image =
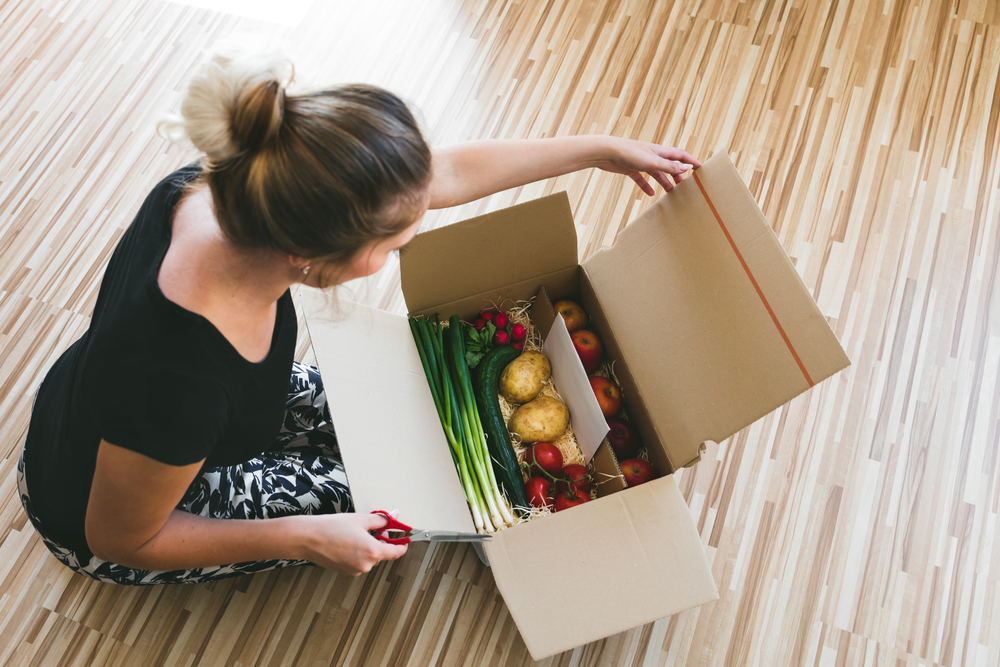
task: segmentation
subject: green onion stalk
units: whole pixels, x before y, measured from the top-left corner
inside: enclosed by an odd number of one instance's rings
[[[449,321],[450,358],[456,397],[461,411],[466,440],[466,448],[475,467],[478,482],[489,509],[494,526],[498,528],[513,524],[514,520],[509,506],[497,484],[478,410],[474,396],[471,377],[466,358],[463,333],[458,315],[452,315]]]
[[[496,482],[485,441],[485,437],[473,394],[469,370],[465,358],[463,335],[458,317],[453,315],[448,325],[449,333],[446,339],[443,325],[435,318],[434,324],[425,319],[410,318],[410,325],[438,414],[478,531],[492,532],[514,522],[511,511]]]
[[[409,322],[422,364],[443,429],[449,444],[450,453],[459,473],[461,483],[470,507],[477,530],[492,532],[492,526],[487,527],[488,515],[482,510],[485,506],[478,496],[461,441],[456,435],[456,431],[461,431],[461,427],[458,423],[459,415],[450,387],[449,375],[444,364],[443,352],[435,342],[438,338],[430,322],[411,318]]]
[[[463,332],[457,315],[452,315],[449,321],[450,340],[452,344],[453,371],[460,381],[457,385],[459,387],[458,396],[464,400],[463,417],[466,427],[468,442],[468,448],[476,465],[478,477],[495,525],[499,527],[514,524],[514,518],[508,503],[502,493],[496,479],[481,420],[474,395],[470,371],[467,363]]]

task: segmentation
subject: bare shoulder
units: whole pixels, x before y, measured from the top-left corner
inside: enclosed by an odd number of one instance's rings
[[[168,299],[192,310],[189,305],[197,305],[198,293],[194,286],[198,284],[199,266],[204,254],[200,249],[221,235],[214,217],[208,188],[204,186],[194,186],[182,197],[174,211],[170,244],[159,270],[158,279],[161,290]]]
[[[247,249],[236,247],[225,237],[214,215],[211,192],[206,186],[191,192],[177,206],[172,223],[171,241],[157,275],[159,288],[166,299],[208,320],[242,357],[253,363],[265,359],[272,345],[278,298],[288,289],[288,261],[277,251]]]

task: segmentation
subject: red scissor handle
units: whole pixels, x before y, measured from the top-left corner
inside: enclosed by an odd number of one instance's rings
[[[398,531],[409,534],[413,528],[397,520],[387,512],[382,510],[373,510],[371,514],[378,514],[382,515],[388,519],[388,523],[384,528],[372,535],[379,540],[390,544],[403,545],[408,544],[411,542],[409,535],[397,538],[390,537],[386,534],[390,531]]]

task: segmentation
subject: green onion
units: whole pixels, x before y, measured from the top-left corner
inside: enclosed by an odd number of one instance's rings
[[[481,502],[476,501],[477,495],[472,475],[465,457],[465,449],[456,436],[455,419],[457,412],[454,408],[454,399],[451,395],[447,370],[441,365],[445,362],[443,355],[438,353],[433,342],[437,337],[429,322],[410,318],[410,326],[444,432],[448,441],[451,455],[460,476],[460,480],[469,503],[477,530],[488,530],[485,521],[486,513]]]
[[[470,433],[470,449],[473,453],[473,459],[477,465],[477,470],[482,488],[495,525],[499,527],[513,524],[514,520],[508,505],[496,481],[491,460],[474,395],[472,383],[466,357],[463,334],[458,316],[453,314],[449,321],[449,329],[452,346],[452,360],[456,374],[459,378],[459,388],[458,395],[464,402],[463,411],[468,413],[467,429]]]
[[[449,445],[477,530],[490,532],[512,524],[514,520],[509,506],[496,481],[473,392],[469,369],[466,359],[461,324],[457,316],[452,316],[447,327],[449,331],[446,337],[443,324],[436,319],[433,323],[426,319],[410,318],[410,326],[439,417]]]

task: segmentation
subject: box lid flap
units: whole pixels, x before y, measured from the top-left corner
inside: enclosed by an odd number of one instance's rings
[[[364,514],[376,509],[400,511],[399,520],[418,528],[475,532],[475,528],[449,450],[406,318],[340,298],[336,314],[332,312],[329,296],[320,291],[303,288],[300,299],[321,372],[356,511]]]
[[[719,152],[620,233],[614,246],[593,255],[583,265],[604,310],[674,470],[698,458],[700,443],[709,439],[720,442],[851,363],[728,156]]]
[[[485,546],[498,587],[530,653],[535,660],[644,624],[717,599],[718,593],[702,543],[688,509],[672,475],[496,534]]]
[[[416,313],[475,294],[485,292],[578,265],[576,233],[567,193],[559,193],[416,235],[400,255],[401,282],[408,312]]]

